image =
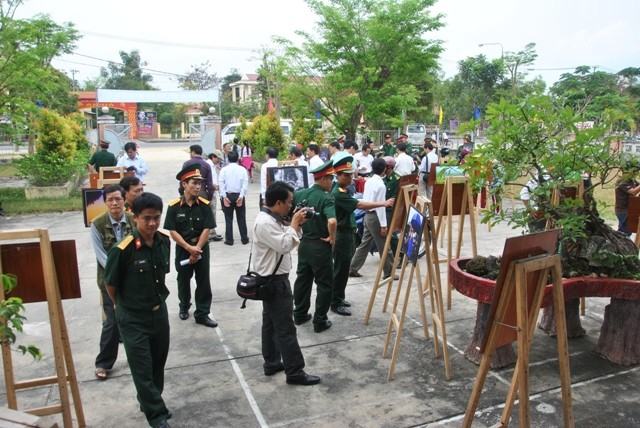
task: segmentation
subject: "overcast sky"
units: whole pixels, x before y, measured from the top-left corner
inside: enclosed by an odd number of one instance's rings
[[[193,0],[182,2],[167,1],[75,0],[26,0],[15,16],[26,19],[38,13],[48,13],[57,23],[73,22],[83,36],[74,55],[66,55],[53,64],[71,75],[74,69],[76,79],[81,82],[98,75],[100,67],[106,65],[106,61],[120,62],[119,51],[138,50],[154,77],[153,84],[163,90],[177,90],[177,82],[164,73],[185,74],[195,65],[210,61],[210,71],[223,78],[234,67],[242,73],[254,73],[258,65],[257,54],[251,50],[271,44],[271,37],[276,35],[298,40],[293,31],[300,29],[312,32],[317,19],[302,0],[285,0],[273,1],[257,0],[227,1]],[[626,67],[640,67],[640,32],[638,28],[640,0],[540,0],[534,1],[512,0],[439,0],[432,12],[444,14],[445,28],[424,37],[443,40],[445,49],[441,59],[441,69],[448,78],[456,73],[457,61],[483,53],[489,58],[500,58],[501,46],[497,44],[479,47],[479,43],[500,43],[505,51],[520,51],[528,42],[534,42],[539,56],[529,76],[540,75],[551,85],[561,74],[581,65],[589,65],[608,72],[616,72]]]

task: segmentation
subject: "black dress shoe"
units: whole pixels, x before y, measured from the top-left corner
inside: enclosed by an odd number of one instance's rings
[[[214,235],[209,238],[210,242],[211,241],[217,242],[223,240],[223,237],[220,235]]]
[[[314,330],[317,334],[318,333],[322,332],[330,328],[332,324],[331,321],[327,320],[319,323],[314,323]]]
[[[312,315],[311,314],[307,314],[300,318],[294,318],[294,324],[297,325],[301,325],[311,320],[312,319]]]
[[[157,428],[170,428],[170,426],[167,420],[162,420],[154,427]]]
[[[248,238],[246,239],[244,239],[241,241],[243,245],[245,245],[249,243],[250,242]]]
[[[351,311],[344,306],[340,306],[336,307],[332,307],[331,310],[331,311],[339,315],[346,316],[350,316],[352,315]]]
[[[345,300],[342,300],[342,306],[347,307],[351,307],[351,303]]]
[[[399,276],[397,275],[398,274],[394,275],[393,279],[395,280],[399,280]],[[390,278],[390,275],[385,275],[384,277],[383,275],[383,280],[386,279]]]
[[[352,271],[351,270],[348,274],[349,277],[363,277],[363,275],[358,272]]]
[[[312,375],[306,374],[303,370],[299,374],[288,376],[286,380],[287,384],[294,385],[302,385],[306,386],[313,385],[320,383],[320,377]]]
[[[189,318],[189,314],[188,310],[180,310],[179,314],[179,318],[182,320],[185,320]]]
[[[228,241],[224,241],[224,244],[227,245],[232,246],[233,244],[233,242]]]
[[[195,320],[196,324],[205,325],[203,326],[214,328],[218,326],[218,323],[213,319],[208,316],[203,316],[201,317],[197,317]]]
[[[264,374],[267,376],[271,376],[282,371],[284,371],[285,367],[281,361],[278,366],[272,367],[264,367]]]

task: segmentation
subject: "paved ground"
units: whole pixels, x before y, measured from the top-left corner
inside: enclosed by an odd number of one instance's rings
[[[379,259],[370,255],[362,272],[366,276],[350,280],[346,295],[353,304],[353,317],[342,317],[329,313],[334,327],[317,335],[309,324],[298,327],[298,335],[307,363],[307,372],[322,376],[322,384],[312,387],[288,386],[283,375],[264,377],[260,352],[261,303],[251,301],[243,311],[235,291],[236,278],[245,268],[250,246],[241,246],[236,228],[236,246],[212,243],[213,314],[220,324],[218,329],[208,329],[178,318],[175,272],[168,275],[171,345],[167,366],[164,397],[174,415],[171,424],[175,427],[253,427],[258,426],[361,427],[460,426],[478,368],[461,355],[474,327],[476,302],[454,292],[452,310],[446,312],[446,325],[453,378],[446,382],[442,360],[434,358],[433,341],[423,340],[417,296],[410,302],[394,381],[386,381],[390,360],[381,358],[390,313],[383,313],[379,295],[369,325],[362,324]],[[0,218],[1,229],[47,227],[54,240],[75,239],[83,298],[63,302],[88,427],[143,427],[147,424],[137,405],[134,390],[123,348],[109,379],[103,383],[94,378],[93,369],[100,331],[100,314],[94,253],[80,213]],[[569,341],[575,426],[638,426],[640,422],[637,387],[640,382],[638,367],[620,367],[593,354],[608,299],[588,299],[587,314],[582,320],[587,336]],[[532,426],[560,426],[562,419],[555,340],[537,331],[531,357]],[[142,144],[140,152],[150,166],[147,190],[158,194],[167,202],[176,196],[177,182],[174,177],[187,155],[188,144]],[[27,310],[26,336],[19,341],[40,345],[45,355],[42,362],[33,362],[27,357],[15,356],[17,379],[53,375],[48,318],[45,304],[30,304]],[[473,426],[486,427],[498,422],[514,367],[489,373]],[[506,237],[519,234],[503,225],[488,232],[485,225],[478,227],[478,253],[499,255]],[[58,402],[57,388],[44,387],[19,393],[20,408],[36,407]],[[259,179],[249,186],[248,218],[253,220],[258,210]],[[1,382],[0,405],[6,405],[5,382]],[[218,224],[224,225],[223,214],[217,213]],[[518,424],[516,407],[511,425]],[[61,421],[58,416],[49,416],[46,421]],[[470,245],[463,246],[463,254],[470,254]],[[446,273],[443,266],[443,289],[446,285]]]

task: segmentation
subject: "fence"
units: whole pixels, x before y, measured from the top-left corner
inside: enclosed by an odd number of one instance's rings
[[[15,157],[28,154],[28,135],[24,134],[11,135],[0,131],[0,156],[4,159]]]

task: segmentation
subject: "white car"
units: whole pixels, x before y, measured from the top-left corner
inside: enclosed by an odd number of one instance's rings
[[[233,142],[235,135],[235,131],[237,127],[241,126],[241,123],[237,122],[235,123],[231,123],[224,127],[221,132],[222,136],[221,138],[222,146],[228,142]],[[281,120],[280,122],[281,128],[286,138],[288,139],[291,133],[292,121],[288,120]],[[246,125],[248,126],[253,123],[247,120]]]

